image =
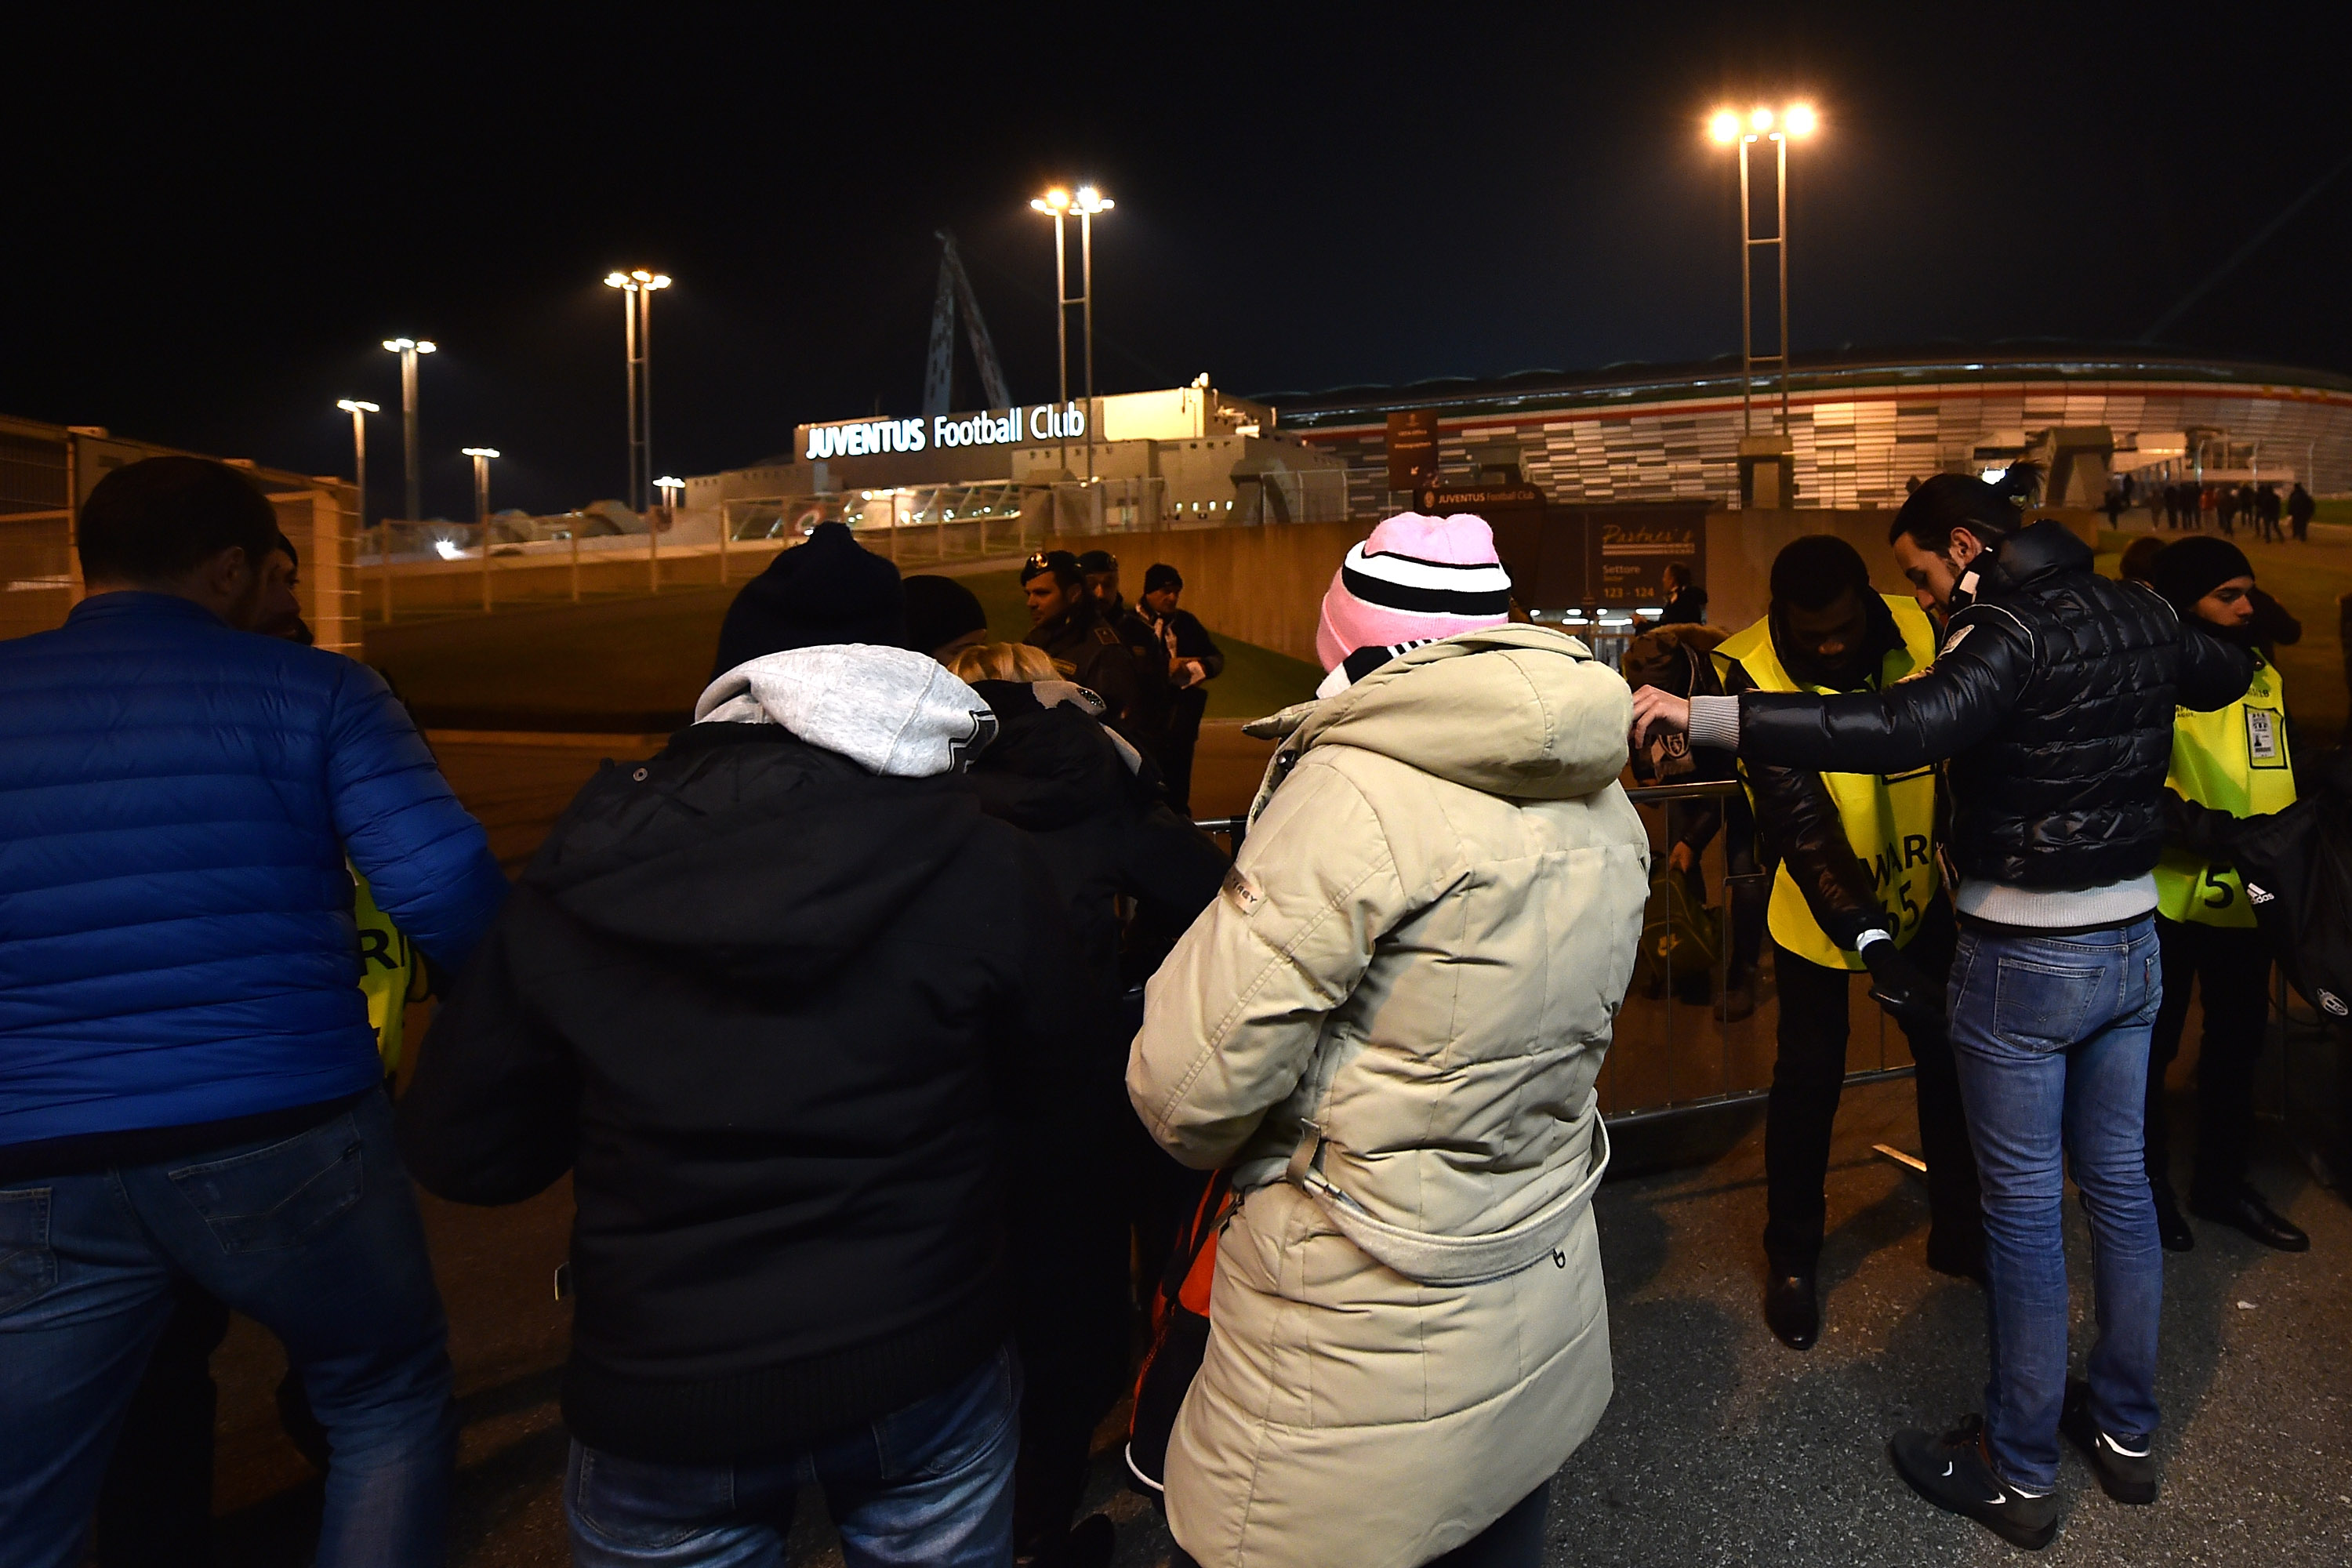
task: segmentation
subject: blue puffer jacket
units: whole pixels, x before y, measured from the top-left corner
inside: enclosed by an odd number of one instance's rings
[[[481,828],[454,797],[406,714],[373,670],[335,654],[233,630],[198,605],[167,595],[123,592],[86,599],[60,629],[0,643],[0,1147],[62,1138],[196,1124],[309,1105],[366,1090],[381,1075],[359,979],[350,860],[368,878],[379,906],[436,963],[462,964],[507,891]]]

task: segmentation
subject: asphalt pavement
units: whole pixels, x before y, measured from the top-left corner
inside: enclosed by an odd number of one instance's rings
[[[1916,1149],[1907,1082],[1851,1089],[1842,1114],[1829,1185],[1831,1232],[1822,1261],[1825,1333],[1810,1353],[1790,1352],[1770,1337],[1758,1314],[1763,1204],[1760,1127],[1707,1166],[1609,1184],[1596,1202],[1611,1305],[1617,1393],[1600,1427],[1559,1476],[1548,1524],[1549,1563],[1864,1568],[2006,1562],[2013,1549],[1917,1500],[1890,1469],[1884,1445],[1896,1427],[1942,1425],[1979,1405],[1985,1367],[1984,1301],[1977,1289],[1925,1268],[1926,1197],[1916,1177],[1870,1152],[1878,1142]],[[2165,1493],[2156,1507],[2128,1510],[2105,1500],[2071,1454],[2060,1481],[2068,1501],[2063,1534],[2040,1560],[2054,1564],[2344,1564],[2352,1558],[2352,1210],[2273,1151],[2256,1180],[2314,1238],[2308,1255],[2284,1256],[2200,1222],[2197,1250],[2168,1259],[2163,1377]],[[426,1200],[426,1219],[449,1311],[465,1426],[452,1562],[473,1568],[567,1562],[559,1492],[566,1447],[555,1400],[570,1313],[551,1289],[571,1216],[562,1187],[520,1206],[475,1211]],[[215,1363],[221,1385],[221,1562],[257,1568],[303,1563],[318,1501],[315,1478],[277,1429],[271,1394],[284,1364],[268,1336],[241,1321]],[[1093,1500],[1119,1523],[1122,1568],[1165,1564],[1170,1542],[1146,1501],[1125,1490],[1113,1450],[1098,1456]],[[2069,1203],[2077,1362],[2088,1345],[2087,1232]],[[840,1562],[813,1496],[792,1543],[794,1564]]]

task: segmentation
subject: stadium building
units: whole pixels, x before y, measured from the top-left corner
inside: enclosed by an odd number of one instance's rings
[[[1464,486],[1515,476],[1561,505],[1683,500],[1737,506],[1764,494],[1742,469],[1779,462],[1798,507],[1864,508],[1899,505],[1911,480],[1942,470],[1978,471],[2028,455],[2048,464],[2052,503],[2097,505],[2114,474],[2148,480],[2306,483],[2315,494],[2352,493],[2352,377],[2296,368],[2141,352],[2022,348],[1977,354],[1849,355],[1800,364],[1789,380],[1785,439],[1778,443],[1781,390],[1759,377],[1746,433],[1738,360],[1681,367],[1620,366],[1584,375],[1538,369],[1486,381],[1448,377],[1404,385],[1268,395],[1283,431],[1345,465],[1349,514],[1367,519],[1408,504],[1423,483]]]

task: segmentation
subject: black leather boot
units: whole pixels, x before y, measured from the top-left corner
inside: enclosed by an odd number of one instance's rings
[[[1811,1267],[1791,1271],[1775,1268],[1767,1281],[1763,1314],[1773,1333],[1786,1345],[1800,1352],[1811,1349],[1820,1335],[1820,1317],[1815,1274]]]

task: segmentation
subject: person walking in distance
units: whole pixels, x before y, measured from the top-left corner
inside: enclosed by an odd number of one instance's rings
[[[2169,1182],[2169,1128],[2164,1102],[2165,1073],[2179,1049],[2193,987],[2202,993],[2204,1023],[2197,1074],[2198,1140],[2189,1212],[2285,1252],[2308,1249],[2308,1235],[2274,1211],[2247,1180],[2253,1121],[2253,1074],[2265,1040],[2272,960],[2240,876],[2229,864],[2229,836],[2243,818],[2285,810],[2297,798],[2283,679],[2273,662],[2259,657],[2252,685],[2240,700],[2210,714],[2183,710],[2176,718],[2168,784],[2165,853],[2156,870],[2158,901],[2156,926],[2164,963],[2164,1000],[2155,1026],[2147,1080],[2147,1158],[2161,1239],[2168,1250],[2188,1251],[2195,1243]],[[2194,617],[2239,647],[2259,650],[2253,573],[2242,552],[2225,541],[2200,538],[2169,545],[2151,568],[2153,584],[2186,620]]]
[[[1593,1087],[1633,964],[1647,884],[1647,832],[1617,782],[1626,759],[1624,682],[1576,641],[1550,628],[1507,624],[1510,587],[1479,518],[1390,518],[1350,551],[1325,597],[1317,646],[1328,669],[1319,698],[1261,724],[1280,741],[1224,888],[1152,979],[1127,1076],[1132,1104],[1160,1144],[1195,1168],[1229,1167],[1240,1206],[1219,1235],[1207,1353],[1177,1416],[1165,1467],[1166,1503],[1181,1564],[1533,1564],[1542,1558],[1548,1482],[1599,1421],[1611,1390],[1605,1303],[1590,1198],[1608,1158]]]
[[[1687,727],[1694,744],[1730,749],[1750,763],[1897,774],[1947,758],[1960,932],[1948,996],[1948,1033],[1983,1191],[1991,1365],[1983,1410],[1947,1435],[1901,1431],[1889,1443],[1895,1468],[1923,1497],[2033,1548],[2056,1535],[2058,1443],[2067,1403],[2068,1300],[2061,1222],[2064,1173],[2070,1168],[2092,1223],[2099,1334],[2065,1430],[2083,1440],[2098,1482],[2119,1501],[2152,1502],[2158,1486],[2155,1378],[2163,1269],[2142,1144],[2149,1036],[2162,995],[2153,872],[2162,847],[2162,803],[2176,706],[2210,712],[2242,698],[2253,673],[2251,658],[2181,618],[2152,591],[2095,575],[2090,549],[2056,520],[2020,525],[2037,472],[2021,463],[1996,484],[1951,473],[1930,479],[1896,515],[1889,538],[1919,599],[1949,611],[1947,635],[1930,668],[1884,691],[1835,694],[1753,692],[1682,703],[1653,689],[1635,694],[1638,726]]]
[[[997,729],[984,700],[932,658],[908,649],[897,569],[847,539],[822,547],[813,536],[743,589],[726,619],[730,666],[703,690],[691,724],[650,760],[606,764],[561,818],[439,1017],[400,1112],[401,1139],[425,1186],[457,1202],[517,1203],[570,1173],[576,1209],[568,1262],[578,1300],[562,1404],[572,1443],[562,1497],[576,1565],[782,1563],[801,1489],[822,1488],[849,1566],[1009,1564],[1020,1375],[1008,1339],[1017,1283],[1055,1238],[1049,1224],[1021,1225],[1013,1196],[1052,1190],[1066,1128],[1108,1123],[1117,1106],[1117,1072],[1087,1063],[1063,996],[1073,958],[1066,914],[1034,848],[1018,830],[985,816],[963,773]]]
[[[1768,908],[1780,1001],[1776,1058],[1766,1118],[1768,1325],[1792,1350],[1810,1349],[1820,1332],[1816,1268],[1825,1226],[1824,1184],[1847,1057],[1849,976],[1868,971],[1873,994],[1901,1023],[1914,1057],[1918,1122],[1927,1166],[1931,1212],[1927,1263],[1941,1273],[1981,1278],[1984,1266],[1979,1191],[1943,1016],[1943,993],[1958,933],[1940,875],[1937,771],[1929,765],[1894,774],[1808,771],[1750,761],[1742,765],[1768,839],[1781,851]],[[1768,615],[1714,650],[1724,692],[1884,692],[1934,660],[1937,634],[1920,605],[1873,591],[1860,553],[1832,534],[1794,540],[1772,562]]]
[[[251,632],[262,618],[278,528],[273,508],[246,476],[222,463],[170,456],[115,469],[83,503],[76,541],[89,593],[60,628],[0,644],[0,798],[9,802],[9,851],[0,864],[0,1555],[33,1568],[78,1564],[116,1433],[184,1281],[265,1325],[284,1345],[331,1447],[316,1562],[326,1566],[440,1563],[457,1432],[443,1313],[413,1192],[396,1149],[354,941],[352,865],[386,914],[438,963],[462,966],[506,893],[481,827],[457,803],[384,682],[355,660]]]
[[[1206,683],[1223,673],[1225,657],[1200,621],[1179,605],[1184,584],[1175,566],[1160,562],[1148,568],[1139,608],[1165,649],[1172,696],[1160,760],[1171,807],[1181,815],[1190,815],[1192,761],[1207,701]]]
[[[2315,514],[2315,501],[2302,481],[2298,480],[2294,485],[2285,501],[2285,510],[2294,540],[2299,542],[2307,542],[2309,527]]]

